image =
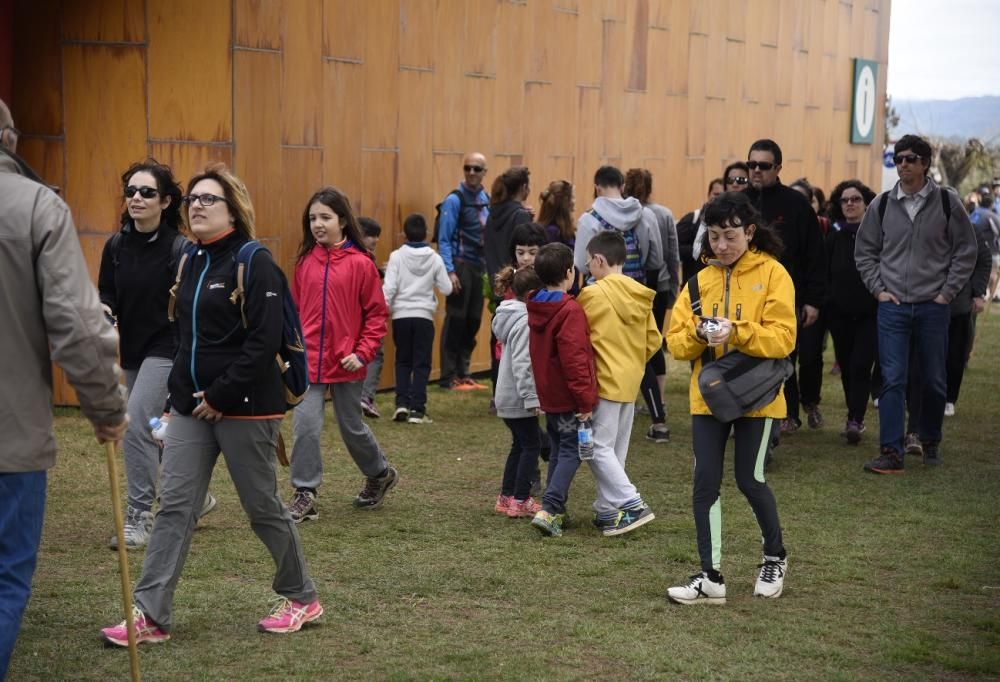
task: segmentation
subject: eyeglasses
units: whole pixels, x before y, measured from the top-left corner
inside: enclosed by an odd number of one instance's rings
[[[856,203],[863,203],[863,196],[844,196],[840,198],[840,203],[846,205]]]
[[[739,176],[730,178],[726,181],[726,184],[731,185],[744,185],[748,184],[748,177]]]
[[[132,198],[137,192],[142,198],[149,199],[153,198],[158,195],[158,191],[156,188],[147,186],[138,187],[130,185],[125,188],[124,192],[125,198]]]
[[[226,202],[225,197],[220,196],[208,193],[198,195],[196,194],[190,194],[182,198],[184,203],[189,206],[193,205],[197,200],[203,207],[208,208],[214,205],[218,201]]]
[[[475,165],[463,165],[464,172],[471,173],[480,173],[485,170],[485,166]]]
[[[921,155],[913,154],[898,154],[893,157],[894,164],[899,165],[905,162],[908,164],[915,164],[923,158]]]
[[[775,164],[770,162],[766,162],[748,161],[746,164],[751,171],[759,169],[763,171],[768,171],[772,170],[775,166]]]

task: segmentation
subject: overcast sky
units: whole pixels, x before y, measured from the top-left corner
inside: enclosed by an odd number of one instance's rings
[[[889,46],[888,93],[895,99],[955,99],[963,97],[1000,94],[1000,0],[892,0]]]

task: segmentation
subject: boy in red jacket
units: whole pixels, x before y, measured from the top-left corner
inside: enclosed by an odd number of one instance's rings
[[[532,525],[547,536],[561,536],[569,488],[580,464],[578,452],[577,431],[579,422],[590,419],[598,398],[594,357],[587,318],[579,304],[567,293],[574,282],[573,251],[562,243],[551,243],[542,247],[536,256],[534,268],[545,287],[532,295],[527,304],[529,332],[529,349],[540,407],[546,414],[547,430],[551,446],[546,488],[541,509],[532,520]]]

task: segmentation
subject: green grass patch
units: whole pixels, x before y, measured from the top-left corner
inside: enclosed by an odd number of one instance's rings
[[[659,446],[643,439],[649,418],[636,416],[628,472],[658,516],[649,526],[617,539],[602,538],[590,525],[593,478],[582,468],[568,502],[572,521],[561,539],[541,538],[525,522],[498,517],[492,510],[510,438],[501,421],[487,414],[488,395],[430,390],[431,426],[396,424],[386,417],[369,422],[403,478],[381,511],[357,511],[349,504],[363,482],[343,447],[330,411],[324,433],[326,477],[320,493],[320,520],[300,525],[306,555],[327,615],[296,636],[258,635],[254,624],[266,612],[273,566],[265,550],[250,530],[224,466],[217,466],[212,486],[220,505],[196,533],[175,600],[174,639],[140,649],[146,680],[230,680],[254,675],[294,679],[484,680],[673,679],[944,679],[1000,676],[1000,549],[997,532],[1000,459],[997,455],[1000,314],[980,317],[980,337],[964,383],[957,416],[946,419],[941,468],[927,469],[911,459],[902,478],[865,475],[860,466],[877,451],[878,417],[873,409],[862,446],[850,448],[839,437],[845,414],[839,377],[824,374],[825,429],[795,433],[782,444],[767,477],[777,496],[790,563],[784,596],[773,602],[751,598],[761,544],[756,524],[728,469],[723,490],[723,567],[730,598],[725,607],[668,606],[663,592],[695,571],[698,562],[690,507],[692,466],[686,366],[672,362],[667,392],[673,442]],[[75,410],[58,410],[56,424],[61,459],[52,471],[45,531],[34,588],[10,671],[10,680],[126,679],[128,653],[103,647],[97,630],[121,619],[117,558],[106,546],[112,527],[103,452]],[[137,578],[143,555],[131,554],[131,572]],[[388,414],[392,396],[383,394],[377,402]],[[287,497],[287,470],[280,471],[281,486]]]

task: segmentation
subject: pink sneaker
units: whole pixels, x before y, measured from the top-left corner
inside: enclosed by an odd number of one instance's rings
[[[281,633],[298,632],[304,624],[318,619],[323,613],[323,609],[318,600],[308,604],[304,604],[281,597],[278,597],[270,614],[258,623],[258,630],[262,632]]]
[[[531,496],[522,502],[512,498],[511,499],[510,505],[506,513],[510,518],[533,517],[536,513],[540,511],[542,507]]]
[[[133,606],[133,619],[137,645],[145,642],[154,643],[164,642],[170,639],[170,635],[164,632],[154,623],[137,607]],[[128,632],[125,620],[116,626],[101,629],[101,636],[109,643],[122,647],[128,647]]]
[[[500,494],[496,497],[495,512],[501,514],[508,514],[509,509],[513,499],[512,497]]]

